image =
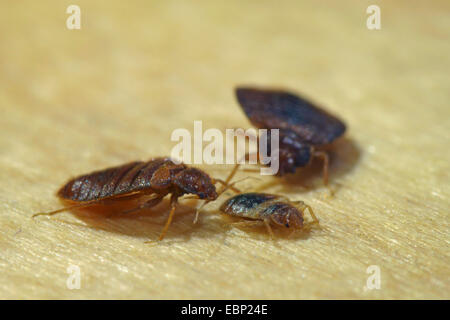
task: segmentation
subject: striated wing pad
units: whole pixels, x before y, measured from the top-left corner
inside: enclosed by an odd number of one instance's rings
[[[277,196],[269,194],[259,193],[243,193],[245,194],[240,194],[233,197],[224,202],[219,209],[223,212],[231,215],[244,217],[248,217],[251,211],[258,206],[263,203],[277,198]]]
[[[89,174],[77,177],[71,180],[58,191],[57,195],[62,198],[77,201],[88,201],[106,198],[144,189],[150,187],[150,179],[155,171],[164,163],[170,162],[170,159],[164,158],[159,158],[146,162],[138,161],[115,167],[93,172]]]

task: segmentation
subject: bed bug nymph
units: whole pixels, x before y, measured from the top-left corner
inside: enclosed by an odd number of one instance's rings
[[[193,194],[199,199],[210,201],[215,200],[224,191],[229,188],[236,190],[233,186],[219,179],[212,179],[204,172],[196,168],[191,168],[183,164],[176,164],[169,158],[156,158],[146,162],[139,161],[98,171],[77,177],[69,181],[57,192],[57,196],[63,200],[71,203],[73,205],[50,212],[33,214],[33,217],[41,215],[53,215],[68,210],[78,208],[86,208],[98,204],[105,204],[120,200],[127,200],[149,195],[153,197],[137,207],[123,213],[127,213],[155,206],[161,202],[166,195],[171,194],[170,203],[171,209],[166,223],[158,240],[163,239],[171,223],[178,202],[178,198],[186,194]],[[220,192],[216,192],[215,183],[221,183],[224,187]]]
[[[245,218],[247,221],[235,223],[240,225],[249,226],[264,223],[270,235],[273,239],[274,235],[271,226],[280,226],[285,228],[289,228],[294,230],[301,229],[307,225],[318,224],[319,221],[313,212],[312,208],[301,201],[291,201],[287,198],[282,196],[272,194],[260,193],[243,193],[230,198],[221,205],[220,211],[228,215]],[[307,208],[313,220],[314,221],[304,224],[304,212]]]
[[[324,185],[328,183],[328,167],[329,159],[326,150],[331,143],[344,134],[346,127],[344,123],[337,118],[302,98],[289,92],[278,90],[241,87],[235,91],[239,103],[252,124],[261,129],[279,129],[279,168],[277,175],[282,176],[288,173],[294,173],[298,167],[306,167],[314,157],[322,158],[324,163],[323,172]],[[269,157],[270,155],[270,130],[267,139],[268,143]]]

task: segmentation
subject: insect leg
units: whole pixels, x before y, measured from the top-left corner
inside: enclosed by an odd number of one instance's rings
[[[239,168],[240,164],[236,164],[235,166],[228,176],[225,181],[226,184],[228,184],[235,175],[237,172]]]
[[[171,206],[171,210],[169,214],[169,216],[165,225],[160,235],[159,240],[161,241],[164,237],[173,219],[174,214],[176,209],[178,196],[173,194],[172,195],[170,200]]]
[[[274,240],[275,236],[273,232],[272,228],[270,224],[270,220],[268,219],[263,219],[265,220],[246,221],[242,221],[230,223],[232,226],[243,227],[251,227],[261,225],[263,222],[272,240]]]
[[[237,161],[239,162],[235,164],[235,166],[225,181],[226,184],[228,184],[235,175],[236,174],[238,170],[241,165],[240,161]],[[243,159],[245,160],[249,159],[250,155],[248,152],[244,157]],[[251,169],[243,169],[246,171],[251,171]],[[259,155],[257,152],[257,157],[259,157]]]
[[[268,232],[269,232],[270,236],[272,240],[275,238],[274,234],[270,225],[270,223],[268,219],[265,219],[263,220]]]
[[[233,185],[239,181],[233,182],[235,183],[230,184],[230,182],[237,172],[241,164],[240,163],[236,163],[233,169],[228,176],[225,181],[219,179],[215,179],[215,181],[221,183],[223,186],[219,192],[218,193],[219,195],[223,193],[225,190],[229,188],[238,193],[240,193],[242,192],[238,189],[233,187]],[[248,158],[249,154],[247,153],[244,157],[244,159]],[[242,169],[245,171],[248,169]]]
[[[104,200],[94,200],[96,201],[91,201],[84,203],[61,208],[53,211],[47,212],[43,212],[37,213],[32,215],[32,218],[35,218],[37,216],[45,215],[50,216],[54,215],[61,212],[67,211],[73,209],[90,207],[90,206],[104,202]]]
[[[314,213],[312,209],[309,205],[305,205],[306,209],[308,209],[308,213],[309,212],[311,216],[314,221],[313,223],[317,223],[317,224],[319,223],[319,219],[317,217]]]
[[[319,224],[319,220],[315,214],[310,206],[305,204],[303,201],[293,201],[292,203],[296,204],[298,208],[302,213],[302,215],[307,208],[310,215],[313,220],[314,221],[310,223],[313,224]]]
[[[263,220],[249,221],[235,222],[231,223],[232,226],[241,227],[247,227],[260,226],[262,222],[265,225],[268,232],[272,240],[276,237],[275,236],[270,225],[270,223],[268,219]]]
[[[237,182],[230,184],[220,179],[214,179],[214,182],[220,183],[222,186],[221,190],[218,191],[218,195],[222,194],[224,192],[228,189],[230,189],[237,193],[241,193],[241,191],[235,187],[234,188],[234,184]]]
[[[93,205],[100,204],[108,204],[108,202],[114,202],[118,200],[128,200],[133,198],[137,196],[142,192],[139,192],[141,191],[135,192],[124,195],[121,195],[113,198],[109,198],[99,199],[88,201],[73,205],[61,208],[53,211],[47,212],[42,212],[32,215],[32,219],[33,218],[37,216],[46,215],[50,216],[55,214],[73,209],[76,209],[87,208]]]
[[[146,208],[150,208],[155,206],[157,205],[163,200],[164,196],[162,196],[158,195],[158,197],[151,199],[143,203],[137,207],[132,209],[121,212],[124,214],[127,214],[133,212]]]
[[[327,153],[323,151],[315,151],[313,154],[314,156],[322,159],[323,161],[323,180],[325,185],[328,185],[328,177],[329,161],[329,157]]]
[[[227,188],[229,188],[238,193],[240,193],[241,192],[237,189],[232,186],[234,185],[230,185],[230,182],[237,172],[239,168],[240,164],[236,164],[235,166],[228,176],[225,181],[224,181],[220,179],[214,179],[215,182],[218,182],[222,184],[222,186],[221,190],[219,190],[218,194],[220,194],[224,192]]]

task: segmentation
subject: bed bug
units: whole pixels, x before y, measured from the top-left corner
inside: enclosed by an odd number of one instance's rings
[[[228,188],[236,189],[231,185],[219,179],[213,179],[207,174],[199,169],[189,167],[184,164],[176,164],[169,158],[156,158],[146,162],[138,161],[94,172],[71,179],[57,192],[57,196],[63,200],[68,201],[73,205],[50,212],[33,214],[33,217],[41,215],[53,215],[63,211],[78,208],[86,208],[98,204],[105,204],[121,200],[135,199],[144,196],[152,196],[149,200],[135,208],[124,212],[127,213],[146,208],[154,207],[161,202],[166,195],[171,194],[170,203],[171,209],[166,223],[158,240],[163,239],[172,221],[179,198],[186,194],[192,194],[198,199],[213,201]],[[215,183],[220,183],[224,186],[220,192],[216,191]]]
[[[277,175],[282,176],[288,173],[294,173],[298,167],[304,167],[310,164],[314,157],[323,158],[323,174],[324,184],[328,184],[328,174],[329,158],[326,150],[331,143],[344,134],[346,127],[342,121],[301,97],[286,91],[270,89],[260,89],[248,87],[238,87],[235,91],[237,100],[252,124],[258,128],[263,129],[279,129],[279,168]],[[267,138],[269,154],[270,152],[270,130]]]
[[[241,193],[227,200],[220,206],[220,211],[225,214],[246,219],[246,221],[234,224],[251,225],[264,223],[271,237],[274,238],[274,234],[271,226],[280,226],[285,228],[289,228],[294,230],[301,229],[306,225],[304,221],[304,213],[307,208],[313,220],[308,225],[320,223],[315,215],[311,207],[302,201],[290,201],[288,198],[278,195],[263,193]]]

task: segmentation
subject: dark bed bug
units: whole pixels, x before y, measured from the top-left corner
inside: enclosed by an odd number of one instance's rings
[[[313,220],[308,225],[320,223],[315,215],[311,207],[302,201],[291,201],[287,198],[282,196],[272,194],[260,193],[243,193],[230,198],[221,205],[220,211],[225,214],[246,219],[247,221],[235,223],[237,224],[250,225],[264,223],[270,235],[273,239],[274,235],[271,226],[280,226],[286,228],[290,228],[294,230],[301,229],[306,225],[304,221],[304,212],[307,208]]]
[[[325,185],[328,181],[328,155],[325,151],[330,144],[345,133],[346,127],[342,121],[297,95],[282,90],[262,89],[247,87],[238,87],[235,91],[239,103],[252,124],[261,129],[279,129],[279,168],[277,175],[282,176],[288,173],[294,173],[298,167],[305,167],[316,157],[322,158],[324,162],[323,176]],[[269,155],[270,157],[270,130],[267,138]]]
[[[55,211],[44,213],[38,213],[32,216],[51,215],[64,211],[77,208],[84,208],[99,204],[104,204],[120,200],[134,199],[144,196],[153,196],[149,200],[137,207],[126,211],[126,213],[141,209],[155,206],[161,202],[166,195],[171,194],[170,202],[171,210],[168,218],[159,238],[163,239],[171,223],[177,204],[178,198],[186,194],[193,194],[199,199],[210,201],[215,200],[224,191],[228,188],[235,188],[219,179],[212,179],[204,172],[196,168],[191,168],[183,164],[176,164],[169,158],[156,158],[146,162],[138,161],[94,172],[71,179],[57,192],[57,196],[63,200],[71,203],[72,205]],[[224,187],[220,192],[216,192],[215,183],[221,183]]]

